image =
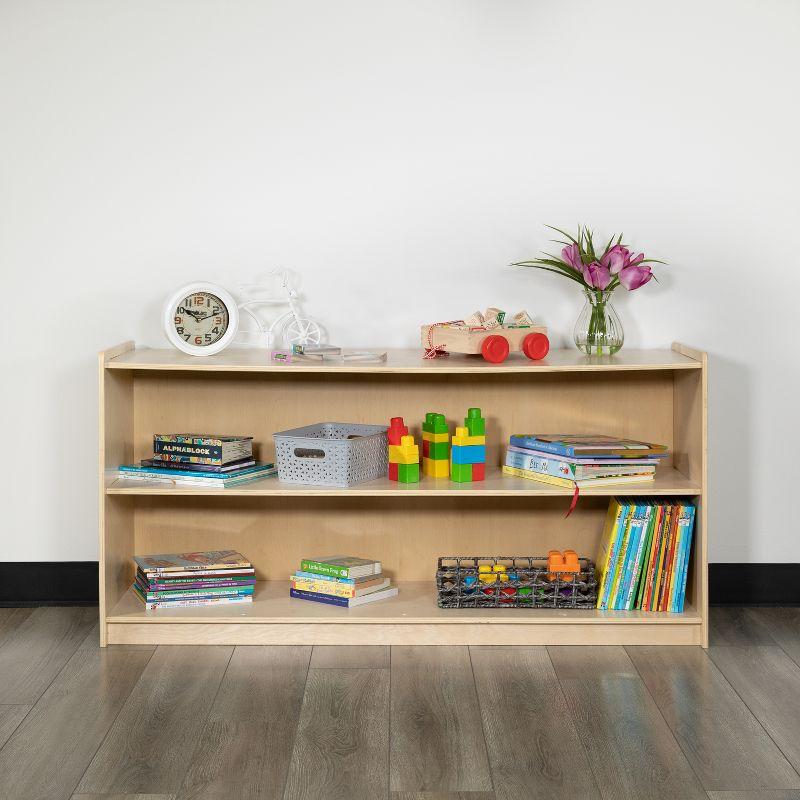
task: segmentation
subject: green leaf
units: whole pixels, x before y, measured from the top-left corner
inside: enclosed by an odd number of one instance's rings
[[[570,279],[582,285],[585,285],[584,281],[580,278],[577,277],[577,273],[572,272],[572,274],[539,264],[532,264],[518,263],[511,266],[521,266],[530,267],[553,273]]]
[[[574,238],[568,233],[556,227],[549,225],[545,226],[561,234],[571,241],[570,242],[579,246],[580,249],[580,242]],[[580,225],[578,230],[579,230],[578,234],[580,238]]]

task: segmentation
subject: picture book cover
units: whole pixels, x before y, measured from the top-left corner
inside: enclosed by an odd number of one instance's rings
[[[376,575],[382,572],[380,563],[373,560],[349,556],[336,555],[312,559],[303,559],[301,563],[301,571],[316,573],[320,575],[329,575],[333,577],[350,578],[356,578],[368,575]]]
[[[214,569],[223,569],[227,567],[248,568],[253,565],[239,552],[232,550],[223,550],[221,551],[207,551],[172,554],[163,554],[139,556],[135,556],[134,560],[139,568],[145,573],[201,570]]]
[[[626,458],[631,457],[636,458],[667,452],[667,446],[629,439],[625,439],[599,434],[515,434],[511,436],[511,445],[567,456],[593,456],[597,457],[610,456]]]
[[[225,443],[243,442],[252,441],[253,436],[227,435],[199,434],[195,433],[181,433],[179,434],[154,434],[154,441],[163,442],[171,442],[199,446],[209,446],[222,447]]]

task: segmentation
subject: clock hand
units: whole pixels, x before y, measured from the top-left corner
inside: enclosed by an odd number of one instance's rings
[[[186,308],[185,311],[188,315],[192,316],[195,320],[197,320],[199,312]]]

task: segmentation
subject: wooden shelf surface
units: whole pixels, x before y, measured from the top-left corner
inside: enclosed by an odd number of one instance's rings
[[[106,369],[218,372],[347,373],[463,374],[476,373],[493,374],[571,372],[598,372],[701,369],[701,361],[673,350],[648,350],[624,349],[616,356],[586,356],[573,349],[553,349],[544,360],[534,362],[517,353],[512,355],[503,364],[491,364],[479,357],[456,354],[431,360],[422,359],[422,348],[387,350],[387,361],[383,363],[345,363],[333,361],[297,361],[287,365],[269,364],[264,348],[230,348],[217,355],[205,357],[193,357],[170,348],[134,348],[106,358],[104,365]]]
[[[680,614],[634,611],[616,611],[545,609],[442,609],[437,606],[435,583],[431,582],[398,582],[399,593],[396,597],[351,609],[290,598],[288,581],[266,581],[257,583],[254,600],[250,604],[172,609],[147,610],[131,588],[107,616],[107,622],[126,624],[242,623],[247,624],[324,624],[463,625],[467,624],[544,625],[571,623],[584,625],[617,624],[699,625],[702,619],[694,608],[688,607]]]
[[[162,483],[119,479],[114,471],[107,474],[105,492],[110,495],[181,496],[227,496],[232,497],[287,496],[397,497],[402,495],[423,496],[453,496],[457,494],[486,497],[509,496],[547,497],[552,496],[572,497],[574,490],[503,474],[499,469],[489,470],[485,481],[472,483],[455,483],[445,479],[425,478],[418,484],[403,484],[383,478],[344,488],[283,483],[274,477],[223,489],[200,487],[175,486]],[[673,468],[664,466],[657,469],[655,480],[632,484],[623,484],[581,489],[581,496],[613,496],[620,495],[643,496],[692,496],[701,494],[701,487]]]

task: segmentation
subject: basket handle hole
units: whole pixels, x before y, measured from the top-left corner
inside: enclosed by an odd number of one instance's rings
[[[308,448],[294,448],[294,454],[296,458],[308,458],[325,459],[325,451],[320,449]]]

